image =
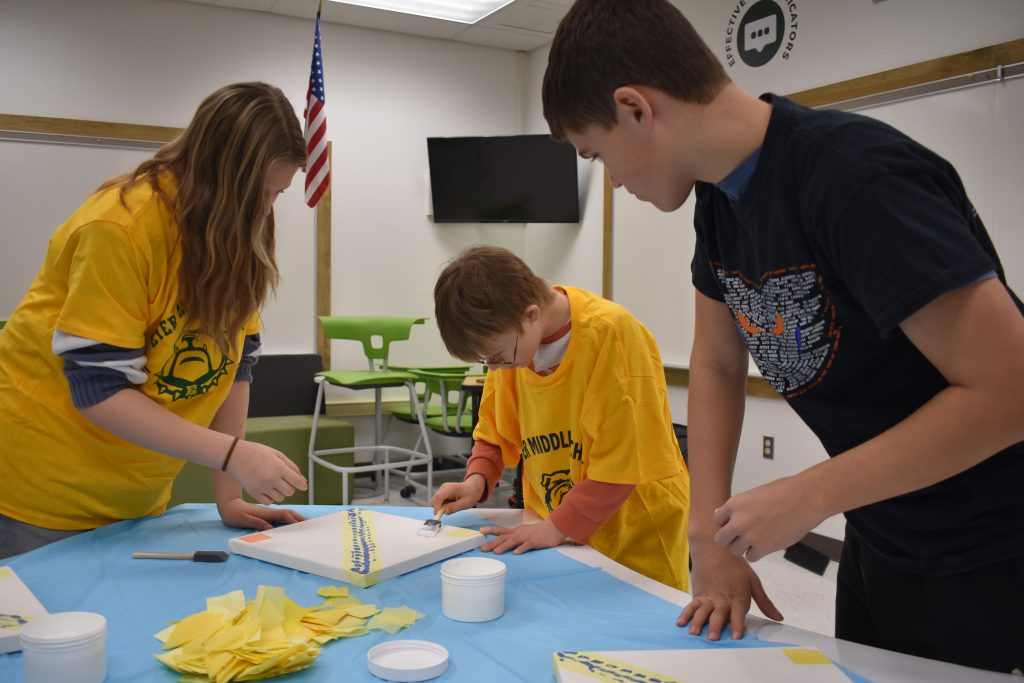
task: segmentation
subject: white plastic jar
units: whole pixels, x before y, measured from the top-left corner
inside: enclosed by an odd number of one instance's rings
[[[102,615],[89,612],[66,612],[45,615],[29,622],[22,628],[20,636],[23,655],[25,683],[53,683],[61,681],[73,681],[77,683],[101,683],[106,677],[105,657],[106,619]]]
[[[479,557],[465,557],[446,561],[441,566],[442,592],[442,613],[450,619],[466,622],[480,622],[493,620],[503,615],[505,608],[505,582],[507,570],[504,563],[495,559]]]

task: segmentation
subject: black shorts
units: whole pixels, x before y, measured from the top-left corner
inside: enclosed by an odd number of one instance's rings
[[[959,573],[936,575],[922,574],[895,568],[863,546],[847,528],[837,579],[836,615],[836,637],[854,642],[961,665],[1008,673],[1016,669],[1024,669],[1024,555]]]

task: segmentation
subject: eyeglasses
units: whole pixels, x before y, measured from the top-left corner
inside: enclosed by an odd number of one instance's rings
[[[502,361],[490,359],[480,359],[479,362],[484,365],[494,367],[508,367],[515,366],[517,357],[518,335],[516,337],[511,361]]]

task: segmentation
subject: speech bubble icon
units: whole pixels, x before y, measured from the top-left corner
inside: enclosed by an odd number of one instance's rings
[[[744,34],[745,42],[744,49],[748,51],[756,51],[760,52],[767,46],[775,42],[777,33],[777,17],[773,15],[749,22],[744,28]]]

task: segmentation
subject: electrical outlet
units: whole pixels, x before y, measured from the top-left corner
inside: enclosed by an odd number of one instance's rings
[[[763,458],[768,459],[774,459],[774,437],[765,435],[763,438]]]

